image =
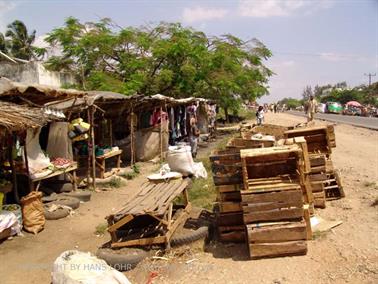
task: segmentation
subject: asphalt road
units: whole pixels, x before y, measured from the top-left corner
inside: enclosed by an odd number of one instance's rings
[[[316,119],[324,120],[339,123],[347,124],[355,126],[378,130],[378,117],[366,117],[352,116],[337,114],[316,113],[315,116]],[[304,112],[294,111],[288,111],[287,113],[293,114],[293,115],[305,117],[306,116]]]

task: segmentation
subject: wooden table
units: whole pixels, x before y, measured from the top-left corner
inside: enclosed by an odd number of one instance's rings
[[[116,166],[119,170],[121,163],[121,158],[122,150],[118,150],[116,151],[112,151],[100,156],[97,156],[96,159],[96,166],[99,168],[100,172],[100,178],[105,178],[106,164],[106,160],[110,158],[115,157],[117,158]]]
[[[73,186],[73,191],[77,190],[76,171],[78,167],[76,162],[75,162],[66,168],[57,170],[46,176],[45,176],[39,178],[31,179],[32,185],[33,190],[38,190],[40,185],[41,181],[44,180],[63,174],[66,174],[69,178],[70,179]],[[35,185],[36,183],[36,187]]]

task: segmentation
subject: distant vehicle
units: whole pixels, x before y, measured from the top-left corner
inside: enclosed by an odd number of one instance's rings
[[[341,114],[343,112],[343,108],[341,104],[337,102],[327,102],[326,105],[326,112],[328,113]]]
[[[325,113],[326,111],[326,104],[324,103],[319,103],[317,106],[317,112],[321,113]]]

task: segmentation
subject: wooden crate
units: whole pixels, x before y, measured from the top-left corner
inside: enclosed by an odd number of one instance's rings
[[[227,226],[239,226],[244,224],[243,221],[243,213],[241,212],[233,212],[231,213],[219,213],[217,217],[217,225],[218,227]]]
[[[210,158],[213,175],[213,181],[216,186],[223,185],[229,185],[238,184],[242,183],[242,171],[241,164],[240,155],[239,151],[230,150],[222,151],[214,151],[209,158]]]
[[[246,226],[249,251],[250,257],[253,259],[269,257],[275,257],[297,255],[302,255],[307,253],[307,246],[306,239],[308,239],[307,234],[307,225],[305,220],[302,219],[296,222],[275,222],[256,224],[251,224]]]
[[[290,138],[299,137],[303,136],[307,143],[308,151],[310,153],[316,153],[331,154],[332,143],[330,141],[329,131],[327,126],[320,126],[316,127],[298,128],[291,130],[285,131],[285,138]]]
[[[288,129],[288,127],[286,127],[278,125],[268,124],[263,124],[265,125],[255,126],[250,130],[243,131],[243,129],[241,129],[241,136],[245,139],[250,139],[252,135],[259,133],[263,134],[264,135],[269,135],[273,136],[278,140],[284,138],[284,134]]]
[[[303,255],[307,254],[307,241],[291,241],[289,242],[267,243],[255,243],[249,244],[249,252],[251,259],[269,258],[278,257],[288,256]]]

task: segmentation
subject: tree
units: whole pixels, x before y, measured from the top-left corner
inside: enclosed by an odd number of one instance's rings
[[[308,100],[310,96],[313,96],[313,94],[311,86],[306,86],[303,91],[302,94],[303,99],[306,101]]]
[[[38,48],[32,45],[35,40],[36,36],[36,31],[34,30],[29,34],[27,28],[23,22],[18,20],[16,20],[7,26],[7,30],[5,36],[7,39],[7,50],[9,54],[17,58],[28,60],[34,59],[43,55],[45,51],[43,48]]]
[[[167,23],[163,22],[155,26],[129,27],[125,28],[117,27],[108,18],[95,23],[81,23],[73,17],[67,19],[64,26],[53,30],[48,36],[46,40],[50,45],[61,47],[62,55],[50,58],[46,63],[46,67],[51,70],[68,70],[75,73],[83,89],[95,89],[116,91],[127,95],[137,93],[148,95],[159,93],[177,98],[181,97],[198,96],[215,99],[225,111],[237,109],[241,101],[245,99],[251,100],[268,93],[267,82],[272,73],[262,62],[271,56],[270,50],[257,40],[245,41],[231,35],[226,35],[219,37],[207,37],[203,32],[184,27],[179,23]]]
[[[281,105],[283,105],[285,104],[288,109],[294,109],[302,105],[303,103],[302,101],[294,98],[285,98],[277,102]]]
[[[4,36],[0,31],[0,51],[2,52],[6,52],[6,41]]]

